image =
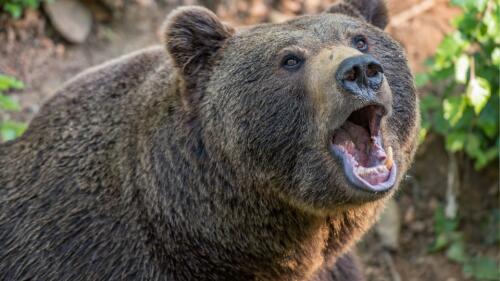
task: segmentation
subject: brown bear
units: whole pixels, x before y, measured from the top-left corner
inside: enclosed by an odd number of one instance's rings
[[[388,21],[383,0],[345,0],[321,14],[304,16],[279,24],[263,24],[237,31],[223,23],[209,10],[199,7],[178,8],[168,17],[164,30],[164,48],[155,47],[137,52],[88,70],[65,84],[34,118],[23,136],[0,146],[0,280],[364,280],[349,250],[374,221],[387,199],[393,194],[408,168],[415,150],[418,125],[418,105],[413,80],[402,48],[382,30]]]

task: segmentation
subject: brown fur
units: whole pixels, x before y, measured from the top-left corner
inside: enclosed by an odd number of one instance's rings
[[[17,140],[0,145],[0,280],[364,280],[348,250],[374,222],[386,199],[393,193],[371,194],[357,190],[348,184],[339,165],[325,149],[328,127],[341,123],[349,112],[364,103],[338,94],[333,80],[329,85],[329,74],[314,69],[336,70],[325,64],[339,65],[327,59],[315,60],[325,50],[351,46],[351,37],[361,32],[370,43],[370,53],[384,66],[386,83],[376,98],[390,97],[392,114],[383,121],[384,142],[394,148],[399,183],[410,163],[416,146],[415,136],[418,129],[417,102],[411,74],[401,47],[374,24],[383,27],[385,6],[367,5],[368,10],[354,0],[341,4],[358,14],[338,12],[301,17],[282,24],[264,24],[238,32],[220,22],[213,13],[198,7],[181,8],[173,12],[165,26],[165,48],[150,48],[118,59],[84,72],[64,85],[31,122],[26,133]],[[304,53],[306,67],[292,73],[280,68],[281,55],[291,51]]]

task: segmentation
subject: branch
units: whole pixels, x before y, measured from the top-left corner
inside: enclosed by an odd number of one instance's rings
[[[425,12],[430,9],[436,4],[434,0],[426,0],[424,1],[411,7],[411,8],[404,11],[392,17],[392,18],[389,25],[392,27],[396,27],[407,21],[408,21],[416,16]]]

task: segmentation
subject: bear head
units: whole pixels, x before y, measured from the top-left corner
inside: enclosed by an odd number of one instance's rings
[[[338,209],[380,200],[393,193],[408,168],[416,147],[416,134],[419,125],[417,95],[403,49],[383,29],[388,21],[385,3],[381,0],[346,0],[334,5],[320,15],[306,15],[279,24],[264,24],[236,30],[222,22],[209,10],[199,7],[186,7],[175,10],[168,19],[164,29],[165,45],[177,73],[181,87],[179,91],[186,114],[199,123],[202,139],[208,155],[231,167],[238,185],[255,192],[269,193],[303,210],[318,213],[331,213]]]

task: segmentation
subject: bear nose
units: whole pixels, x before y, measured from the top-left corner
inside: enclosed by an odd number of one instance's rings
[[[383,69],[380,63],[375,58],[370,55],[360,55],[347,58],[341,62],[336,73],[336,79],[340,86],[345,90],[353,94],[358,95],[363,94],[366,90],[371,91],[369,90],[375,91],[379,89],[383,80]]]

